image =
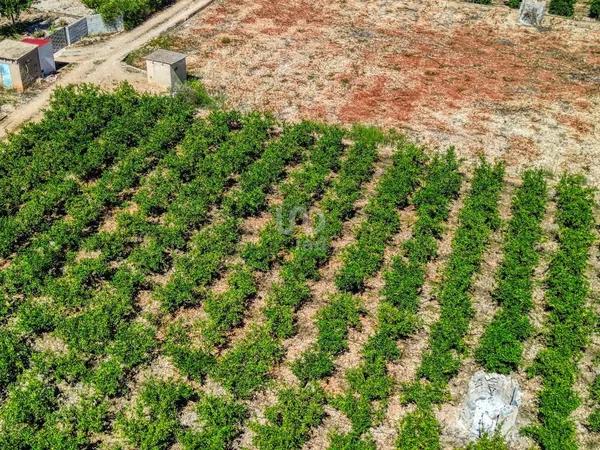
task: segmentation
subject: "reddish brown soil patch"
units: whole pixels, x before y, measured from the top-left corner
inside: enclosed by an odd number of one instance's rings
[[[280,3],[264,0],[249,2],[220,0],[175,32],[179,49],[190,54],[190,70],[204,81],[210,91],[221,94],[230,106],[243,109],[267,109],[286,119],[307,118],[346,123],[359,121],[401,129],[430,145],[445,147],[454,143],[464,155],[472,156],[480,153],[504,159],[517,170],[535,161],[554,170],[592,167],[591,177],[600,181],[600,171],[593,163],[600,153],[598,124],[600,112],[600,23],[548,18],[545,30],[517,26],[516,12],[507,8],[428,0],[385,3],[373,0],[320,1],[292,0]]]

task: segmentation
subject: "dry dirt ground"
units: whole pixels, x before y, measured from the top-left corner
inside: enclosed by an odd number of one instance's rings
[[[92,10],[87,7],[79,0],[37,0],[32,4],[33,9],[44,12],[60,13],[69,16],[82,17],[92,13]]]
[[[466,157],[481,154],[505,159],[511,169],[538,164],[554,171],[577,168],[589,173],[593,181],[600,184],[600,129],[600,22],[547,17],[544,29],[527,28],[517,25],[517,12],[506,7],[489,7],[461,2],[433,0],[407,1],[375,0],[289,0],[285,2],[220,0],[170,33],[171,47],[189,54],[189,71],[202,79],[211,92],[221,94],[228,105],[239,108],[271,110],[281,117],[293,120],[304,118],[346,123],[359,121],[402,130],[416,139],[433,147],[453,145]]]

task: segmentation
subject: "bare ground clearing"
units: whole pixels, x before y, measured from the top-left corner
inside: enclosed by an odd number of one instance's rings
[[[589,173],[594,181],[600,181],[600,165],[593,163],[600,155],[600,23],[548,17],[544,30],[517,26],[517,11],[503,7],[489,7],[461,2],[428,0],[393,2],[378,0],[317,1],[291,0],[282,4],[263,0],[248,2],[219,0],[169,34],[171,47],[189,54],[189,71],[204,81],[210,91],[224,95],[227,105],[238,108],[270,110],[287,119],[307,118],[346,123],[360,121],[405,131],[412,137],[435,148],[455,145],[463,156],[484,155],[505,159],[510,170],[538,164],[556,171],[577,168]]]

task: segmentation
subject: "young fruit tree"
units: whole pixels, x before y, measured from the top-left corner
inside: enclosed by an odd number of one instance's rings
[[[28,9],[32,5],[32,0],[0,0],[0,16],[4,17],[10,20],[11,24],[14,26],[17,22],[22,12]]]

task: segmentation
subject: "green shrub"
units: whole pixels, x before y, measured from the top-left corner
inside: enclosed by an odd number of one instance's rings
[[[36,436],[37,445],[42,448],[80,448],[92,445],[90,437],[104,431],[108,414],[108,403],[92,396],[84,396],[75,404],[66,406],[58,411],[49,419],[45,425]]]
[[[400,424],[398,448],[407,449],[440,449],[440,426],[431,410],[432,404],[442,402],[447,398],[446,385],[457,372],[461,363],[461,356],[465,349],[462,341],[468,330],[471,317],[473,313],[469,291],[492,232],[500,226],[498,204],[503,182],[504,169],[501,164],[491,165],[483,160],[480,165],[476,168],[470,191],[459,214],[459,224],[452,242],[452,251],[444,271],[438,298],[441,308],[440,319],[433,325],[429,341],[429,348],[423,355],[416,381],[404,387],[403,401],[417,403],[417,410],[404,418]]]
[[[77,122],[60,131],[55,162],[45,150],[56,131],[56,122],[28,129],[5,145],[17,169],[0,160],[0,218],[0,233],[4,238],[3,255],[18,250],[0,274],[3,329],[0,333],[1,448],[91,448],[115,430],[132,448],[230,448],[241,434],[249,414],[242,404],[266,385],[285,352],[284,340],[297,332],[296,313],[314,295],[311,286],[331,256],[348,218],[352,217],[365,182],[371,178],[382,136],[374,129],[357,127],[350,132],[305,123],[287,128],[274,140],[275,121],[265,116],[215,112],[190,127],[192,111],[182,99],[146,100],[124,90],[117,101],[104,93],[56,100],[49,114],[60,120]],[[347,350],[349,329],[360,325],[360,303],[350,292],[362,289],[368,277],[382,269],[384,249],[400,227],[396,207],[414,203],[416,217],[411,236],[387,267],[376,327],[363,349],[360,364],[345,373],[347,390],[330,400],[351,421],[352,431],[331,436],[331,449],[373,449],[368,431],[384,416],[394,385],[386,366],[401,355],[397,341],[412,335],[420,325],[417,312],[427,264],[435,258],[451,201],[458,195],[461,179],[453,151],[426,164],[424,157],[407,158],[393,167],[386,186],[366,208],[368,226],[358,232],[356,248],[339,283],[346,292],[335,295],[316,316],[317,337],[314,346],[291,365],[302,386],[283,390],[261,424],[253,424],[258,448],[301,448],[324,418],[325,395],[314,383],[334,373],[336,356]],[[594,236],[593,198],[580,179],[565,177],[559,186],[557,199],[560,246],[547,273],[547,324],[543,349],[530,372],[543,380],[539,398],[539,425],[526,430],[545,448],[570,448],[576,444],[572,412],[581,402],[572,387],[578,376],[578,361],[596,322],[587,307],[587,255]],[[503,175],[498,167],[479,168],[461,215],[449,262],[437,295],[442,309],[416,381],[404,387],[402,401],[415,403],[416,409],[400,424],[399,448],[439,448],[439,428],[432,406],[448,399],[447,382],[455,374],[466,349],[463,340],[471,320],[470,287],[489,234],[499,226],[496,203]],[[546,192],[533,190],[516,198],[512,216],[521,218],[509,226],[496,297],[501,307],[484,356],[497,371],[518,364],[523,338],[529,335],[530,267],[534,264],[539,204]],[[138,392],[127,381],[156,355],[157,334],[173,317],[148,314],[142,290],[163,302],[164,313],[177,313],[179,308],[204,302],[202,322],[169,331],[160,350],[191,383],[203,383],[208,374],[229,393],[223,397],[201,396],[197,406],[198,423],[189,429],[181,424],[181,409],[197,396],[186,383],[152,380]],[[288,176],[281,189],[280,222],[272,221],[240,265],[229,266],[241,236],[241,219],[265,211],[274,183]],[[271,270],[277,263],[280,279],[270,285],[261,322],[228,350],[231,328],[241,325],[263,278],[253,270]],[[312,232],[303,233],[291,211],[312,206],[319,200],[322,215],[311,218]],[[110,211],[125,209],[136,203],[140,210],[118,212],[115,230],[96,232]],[[131,406],[113,423],[115,396],[131,397]],[[67,349],[37,350],[46,333],[67,345]],[[62,163],[78,180],[63,185],[48,174],[63,174]],[[227,291],[214,293],[212,285],[227,266]],[[486,437],[471,448],[504,448],[502,443]],[[585,423],[591,431],[599,430],[600,414],[594,412]],[[171,277],[164,290],[154,276],[168,272]],[[599,403],[598,382],[592,383],[590,399]],[[344,136],[355,142],[347,149]],[[82,257],[82,250],[99,251]],[[46,189],[49,197],[36,199]]]
[[[123,434],[130,444],[140,449],[167,449],[175,442],[176,435],[181,432],[181,426],[178,419],[178,412],[193,395],[192,389],[182,384],[158,380],[150,380],[143,387],[139,397],[129,414],[122,414],[117,420],[117,427]]]
[[[292,335],[294,331],[293,314],[311,294],[306,278],[315,273],[315,269],[329,257],[330,253],[326,250],[335,235],[328,235],[332,231],[339,233],[342,229],[337,224],[350,214],[361,187],[371,173],[376,156],[376,148],[378,135],[364,130],[364,140],[359,139],[341,166],[338,181],[332,186],[331,197],[327,193],[323,202],[326,220],[337,225],[334,227],[318,227],[318,233],[324,233],[311,239],[302,238],[292,252],[292,256],[283,266],[281,270],[282,282],[274,284],[268,296],[264,314],[267,322],[265,327],[256,329],[247,338],[227,352],[219,361],[214,372],[214,376],[237,395],[247,397],[267,382],[271,366],[280,359],[282,354],[281,340]],[[303,169],[291,176],[301,181],[306,176],[308,185],[316,186],[308,193],[318,189],[332,169],[337,167],[342,135],[340,131],[328,129],[327,139],[322,137],[311,157],[315,167],[326,167],[315,172],[319,176],[309,175]],[[295,190],[294,185],[290,183],[286,190],[290,194]],[[297,204],[295,199],[290,205]]]
[[[333,433],[330,438],[329,450],[376,450],[376,444],[372,440],[368,440],[362,439],[351,433],[345,434]]]
[[[415,412],[411,412],[402,420],[400,429],[399,438],[396,444],[397,450],[439,450],[442,448],[439,440],[440,432],[440,426],[433,412],[429,409],[418,408]]]
[[[283,266],[281,272],[283,282],[274,284],[268,297],[264,314],[267,321],[266,328],[254,332],[249,339],[236,346],[219,361],[217,373],[222,379],[231,378],[226,382],[245,397],[267,382],[270,368],[281,356],[281,340],[294,334],[294,312],[311,294],[306,278],[315,275],[315,268],[324,263],[331,253],[329,249],[332,239],[341,233],[343,220],[352,214],[354,203],[360,195],[360,188],[370,175],[377,155],[376,147],[381,135],[368,128],[356,129],[352,131],[357,140],[340,166],[339,174],[331,189],[326,193],[322,202],[325,224],[317,222],[315,227],[316,237],[300,237],[290,259]],[[325,136],[321,138],[311,159],[316,167],[318,177],[303,169],[291,176],[300,183],[315,186],[311,191],[318,190],[332,169],[337,167],[342,135],[339,131],[327,128]],[[262,255],[271,255],[261,261],[246,262],[253,268],[267,267],[281,248],[270,245]],[[285,190],[291,195],[296,189],[292,183]],[[264,342],[265,353],[259,352],[260,342]],[[288,203],[288,207],[297,203],[297,197]],[[330,169],[320,170],[324,163]],[[273,224],[273,233],[279,233]],[[292,244],[288,238],[286,245]],[[255,357],[247,361],[246,357]]]
[[[179,443],[184,450],[219,450],[231,447],[234,440],[242,431],[241,426],[242,420],[246,417],[247,413],[246,407],[242,404],[225,398],[207,395],[202,397],[198,403],[196,409],[198,415],[198,419],[202,427],[201,431],[185,431],[181,433],[178,439]]]
[[[12,433],[16,433],[17,441],[13,440],[15,436],[10,441],[17,442],[19,435],[24,438],[27,433],[34,431],[42,427],[53,411],[56,407],[58,402],[58,389],[44,382],[36,373],[30,372],[26,372],[19,378],[18,383],[12,385],[8,390],[6,398],[0,410],[0,417],[3,421],[3,425],[9,437]],[[6,448],[16,448],[14,447],[3,447]]]
[[[122,125],[127,119],[131,120],[132,110],[140,101],[140,97],[130,85],[124,84],[113,95],[94,86],[84,85],[61,88],[52,97],[48,111],[41,127],[29,127],[28,131],[41,132],[51,139],[44,139],[41,134],[35,137],[26,150],[20,148],[23,143],[19,138],[9,143],[3,154],[4,160],[11,163],[3,163],[0,180],[0,216],[16,214],[21,204],[38,197],[48,190],[64,183],[67,176],[73,174],[78,175],[85,171],[87,152],[94,147],[94,142],[112,123]],[[109,144],[107,150],[118,148]]]
[[[529,321],[528,314],[533,305],[532,295],[533,285],[532,276],[539,259],[538,246],[542,237],[541,223],[544,215],[547,196],[547,189],[543,174],[539,171],[526,171],[523,176],[523,184],[517,191],[513,199],[512,216],[508,225],[503,251],[503,261],[498,274],[498,285],[493,295],[502,307],[485,331],[475,352],[476,360],[484,366],[487,371],[507,374],[516,369],[520,363],[523,350],[523,341],[532,333],[532,327]]]
[[[589,416],[587,422],[587,428],[591,431],[595,433],[599,433],[600,431],[600,408],[596,407]]]
[[[335,370],[335,366],[331,355],[317,349],[311,349],[301,355],[301,357],[294,361],[292,365],[292,370],[301,383],[305,384],[311,381],[316,381],[332,374]]]
[[[334,435],[331,442],[332,448],[343,448],[355,445],[359,448],[371,448],[371,441],[360,440],[360,435],[370,427],[375,419],[385,408],[385,402],[391,393],[392,379],[387,373],[386,362],[398,358],[399,352],[396,341],[414,330],[419,291],[425,276],[422,266],[436,255],[436,238],[442,236],[440,222],[448,218],[450,201],[457,196],[461,180],[455,155],[451,149],[442,157],[436,157],[425,170],[425,182],[413,196],[419,218],[414,227],[414,237],[404,244],[407,259],[400,257],[395,258],[392,271],[386,273],[386,301],[382,302],[378,315],[379,330],[368,341],[363,349],[364,363],[346,373],[350,390],[333,400],[337,407],[347,414],[354,427],[349,435]],[[345,349],[347,328],[358,325],[357,321],[323,321],[326,316],[337,310],[329,305],[319,315],[317,326],[328,324],[319,335],[336,337],[328,354],[318,347],[310,350],[293,364],[292,369],[302,382],[319,379],[329,375],[334,368],[332,355]],[[346,294],[336,297],[337,301],[354,298]]]
[[[349,391],[333,398],[330,403],[333,406],[345,414],[351,422],[352,428],[352,434],[355,436],[360,436],[370,428],[373,426],[373,415],[372,406],[368,398],[360,396],[355,396]]]
[[[590,387],[590,396],[593,401],[599,404],[600,404],[600,375],[597,375],[594,379],[591,386]]]
[[[138,322],[134,322],[127,325],[119,330],[108,349],[108,354],[111,355],[127,368],[136,366],[149,359],[155,346],[156,335],[154,329],[148,326]]]
[[[56,325],[59,319],[59,313],[50,305],[29,299],[19,306],[17,314],[17,327],[19,331],[28,335],[39,334],[52,330]]]
[[[106,344],[111,341],[124,325],[128,317],[133,311],[133,299],[143,280],[140,276],[131,272],[127,269],[119,269],[113,278],[112,285],[108,285],[102,290],[97,293],[91,307],[79,314],[69,317],[59,324],[57,330],[60,336],[64,338],[73,350],[91,353],[101,353],[106,351]]]
[[[270,143],[262,155],[240,179],[237,187],[228,196],[224,202],[224,208],[227,214],[236,217],[246,217],[256,214],[267,207],[267,195],[273,188],[273,184],[285,174],[287,165],[293,162],[310,160],[310,152],[305,151],[316,143],[313,136],[314,126],[307,122],[301,122],[300,124],[285,128],[280,138]]]
[[[248,397],[260,386],[266,382],[272,365],[283,355],[280,343],[262,329],[256,329],[240,343],[224,354],[222,358],[214,369],[212,375],[235,395],[243,398]]]
[[[133,119],[129,123],[133,129],[147,130],[148,134],[140,133],[140,147],[129,151],[122,161],[112,169],[105,172],[96,183],[85,189],[83,195],[73,199],[67,206],[67,213],[74,219],[55,222],[47,231],[34,236],[28,246],[13,259],[13,264],[2,274],[6,290],[12,293],[22,292],[28,295],[40,294],[49,282],[50,277],[65,260],[66,256],[80,245],[85,248],[81,241],[90,227],[96,224],[108,207],[121,204],[123,199],[117,194],[135,185],[145,171],[156,163],[156,158],[165,154],[170,146],[178,142],[191,119],[192,109],[180,103],[165,100],[157,103],[147,111],[153,119],[168,111],[169,115],[158,120],[155,127],[142,126]],[[74,293],[70,299],[79,299],[78,295]],[[80,132],[78,139],[83,140],[83,136]],[[129,143],[135,145],[136,139]]]
[[[201,325],[203,335],[207,342],[207,346],[217,346],[224,343],[227,331],[240,324],[245,316],[247,301],[255,295],[257,291],[256,283],[250,270],[244,266],[238,266],[233,268],[232,272],[228,279],[228,290],[221,294],[210,295],[205,302],[205,310],[208,317]]]
[[[37,352],[31,354],[30,362],[30,366],[32,370],[41,374],[47,379],[57,383],[65,382],[72,383],[78,379],[89,376],[90,371],[87,366],[88,361],[84,356],[76,352],[70,351],[65,353],[48,351],[39,353]]]
[[[143,22],[149,16],[155,12],[171,4],[172,0],[85,0],[84,4],[90,8],[95,10],[102,15],[105,20],[111,22],[122,16],[127,29],[131,29]]]
[[[109,397],[113,397],[119,394],[123,385],[125,373],[123,366],[115,359],[109,359],[102,362],[91,372],[91,375],[89,381],[101,394]]]
[[[169,327],[166,341],[164,347],[165,354],[170,357],[177,368],[185,375],[201,383],[215,364],[215,357],[203,349],[195,348],[191,347],[191,341],[188,335],[188,330],[179,324],[175,324]]]
[[[300,449],[304,443],[308,440],[310,429],[320,424],[325,415],[323,407],[325,403],[325,397],[321,388],[314,385],[309,385],[299,389],[290,388],[281,390],[278,394],[278,400],[276,404],[266,409],[265,416],[267,420],[267,424],[251,423],[251,427],[256,433],[253,442],[260,450],[295,449]]]
[[[184,98],[186,101],[191,102],[195,107],[212,108],[217,107],[217,102],[208,92],[204,84],[199,80],[193,79],[191,80],[187,80],[184,85],[177,90],[177,95]]]
[[[0,334],[0,390],[4,390],[8,384],[15,380],[18,374],[23,370],[26,365],[29,353],[27,345],[19,338],[10,332],[2,331]]]
[[[592,0],[590,3],[590,8],[589,15],[591,18],[600,19],[600,0]]]
[[[432,382],[445,384],[457,371],[460,365],[460,354],[465,350],[462,341],[468,329],[473,312],[470,297],[469,288],[479,267],[491,233],[501,225],[498,213],[498,202],[503,180],[504,168],[500,164],[493,166],[483,161],[476,170],[470,193],[459,215],[459,226],[452,242],[452,252],[446,267],[438,298],[441,306],[441,315],[439,321],[432,327],[429,350],[424,354],[418,375]]]
[[[239,237],[238,222],[232,218],[224,221],[215,223],[203,229],[192,238],[189,252],[179,258],[175,262],[175,274],[164,287],[157,290],[156,294],[164,310],[172,312],[179,308],[196,304],[200,298],[200,293],[218,273],[222,267],[224,258],[234,250]]]
[[[492,436],[486,434],[480,438],[476,441],[467,445],[463,450],[509,450],[509,447],[500,434],[496,434]]]
[[[574,9],[576,0],[551,0],[548,8],[548,12],[552,14],[560,15],[561,16],[572,17],[574,13]]]
[[[288,248],[294,244],[293,228],[301,217],[297,217],[299,212],[302,213],[307,210],[308,206],[321,196],[323,190],[327,184],[329,176],[332,170],[337,170],[340,163],[339,159],[343,149],[342,140],[344,134],[340,129],[333,127],[327,127],[309,155],[308,162],[298,170],[291,173],[289,179],[281,186],[282,203],[274,208],[271,213],[274,218],[260,233],[259,241],[245,246],[242,251],[242,255],[245,261],[253,270],[267,271],[277,259],[282,249]]]
[[[73,264],[66,267],[62,277],[50,280],[47,291],[57,305],[66,309],[81,307],[88,302],[99,282],[109,276],[111,272],[106,262],[102,257],[97,258],[84,258],[79,260]]]
[[[272,291],[267,299],[267,304],[265,311],[269,333],[279,339],[285,339],[293,336],[295,332],[294,313],[302,304],[310,298],[311,294],[310,289],[306,282],[301,275],[293,274],[287,276],[283,276],[283,281],[274,285]]]
[[[416,147],[408,146],[399,150],[394,157],[393,166],[385,174],[379,184],[375,195],[365,208],[366,220],[359,229],[356,236],[356,242],[345,249],[343,257],[343,265],[336,277],[336,285],[340,290],[350,292],[357,292],[363,289],[366,278],[375,274],[383,262],[383,257],[385,246],[400,226],[400,222],[397,208],[403,208],[408,205],[410,195],[416,187],[423,170],[424,153]]]
[[[571,416],[581,401],[573,386],[577,378],[579,358],[588,341],[596,320],[586,304],[589,288],[586,272],[590,248],[594,240],[594,191],[585,185],[584,177],[564,174],[558,185],[556,201],[557,205],[556,220],[559,226],[559,247],[553,256],[546,274],[546,301],[548,312],[545,337],[546,347],[537,356],[532,372],[541,377],[542,387],[538,395],[538,412],[539,424],[528,428],[527,432],[544,448],[577,448],[577,442],[574,422]]]
[[[317,320],[317,327],[318,331],[317,344],[321,351],[334,355],[346,350],[348,346],[347,338],[349,329],[358,326],[360,322],[360,317],[359,300],[354,296],[347,294],[341,294],[334,297],[330,303],[318,313]]]

